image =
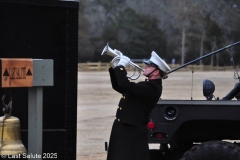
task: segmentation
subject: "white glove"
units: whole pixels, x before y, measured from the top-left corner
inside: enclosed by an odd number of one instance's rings
[[[118,54],[120,56],[124,55],[121,53],[123,52],[121,52],[118,50],[114,49],[114,52]]]
[[[112,66],[112,68],[115,68],[118,64],[120,60],[120,56],[117,56],[113,58],[111,62]]]
[[[114,48],[114,52],[118,54],[118,56],[116,56],[112,59],[111,64],[112,64],[112,68],[115,68],[118,64],[122,55],[123,54],[119,51],[115,49]]]
[[[127,57],[122,55],[118,64],[116,65],[119,66],[121,65],[125,67],[130,63],[130,59]]]

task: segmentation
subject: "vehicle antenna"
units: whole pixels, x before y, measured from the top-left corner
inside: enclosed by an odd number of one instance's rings
[[[238,72],[238,71],[234,62],[234,60],[232,52],[232,47],[228,48],[228,51],[230,56],[230,60],[234,69],[234,74],[233,78],[236,79],[238,79],[240,82],[240,78]]]
[[[192,96],[193,88],[193,75],[194,71],[192,67],[192,80],[191,93],[191,100],[193,100]]]

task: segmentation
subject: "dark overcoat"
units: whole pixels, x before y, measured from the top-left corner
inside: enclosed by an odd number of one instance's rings
[[[108,151],[107,160],[149,160],[148,135],[148,131],[146,126],[148,122],[148,118],[151,111],[159,99],[161,95],[162,91],[162,80],[158,79],[140,82],[136,83],[134,82],[130,82],[127,77],[127,72],[123,66],[117,66],[117,67],[109,69],[110,77],[113,89],[122,94],[122,96],[119,103],[116,107],[117,111],[116,114],[116,118],[113,124],[110,138]]]

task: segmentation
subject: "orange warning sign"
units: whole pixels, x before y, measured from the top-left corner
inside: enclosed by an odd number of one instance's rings
[[[9,58],[1,58],[1,87],[29,87],[33,86],[33,60],[31,59],[27,59]]]

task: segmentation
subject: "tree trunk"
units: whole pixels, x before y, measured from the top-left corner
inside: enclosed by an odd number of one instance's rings
[[[182,37],[182,50],[181,61],[181,65],[185,64],[184,63],[185,53],[185,29],[183,26]]]
[[[214,35],[213,40],[210,41],[212,41],[211,46],[211,52],[213,52],[215,50],[216,46],[215,40],[215,36]],[[212,54],[211,59],[211,65],[210,63],[211,67],[213,66],[213,62],[214,58],[213,60],[214,56]]]
[[[204,43],[203,45],[204,39],[204,33],[202,32],[201,42],[200,51],[200,57],[204,56],[203,55],[203,47]],[[202,60],[200,60],[200,65],[202,65]]]

